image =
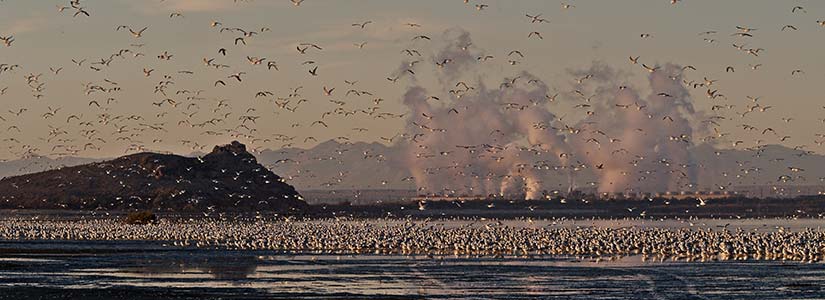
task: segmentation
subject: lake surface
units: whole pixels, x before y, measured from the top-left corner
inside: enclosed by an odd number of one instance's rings
[[[825,265],[778,261],[672,262],[641,261],[640,257],[626,257],[612,261],[595,262],[591,259],[561,258],[517,258],[421,257],[369,255],[349,256],[301,254],[291,255],[270,251],[238,251],[174,248],[155,242],[0,241],[0,299],[401,299],[825,299]]]

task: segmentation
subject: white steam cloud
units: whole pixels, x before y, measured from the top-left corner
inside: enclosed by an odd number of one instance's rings
[[[470,74],[480,74],[482,53],[474,49],[468,32],[452,30],[445,33],[440,41],[446,44],[426,62],[416,65],[406,62],[393,74],[400,76],[419,77],[423,68],[433,68],[438,86],[430,90],[413,77],[402,101],[410,110],[407,120],[407,139],[397,144],[404,156],[401,160],[410,171],[420,192],[443,195],[521,195],[528,199],[539,199],[546,192],[570,185],[575,172],[589,168],[598,179],[598,190],[603,192],[654,191],[673,190],[695,183],[695,172],[689,150],[694,133],[693,120],[694,111],[688,92],[682,85],[681,68],[675,65],[666,65],[649,74],[650,95],[642,97],[632,88],[615,85],[618,76],[609,68],[597,64],[589,70],[570,72],[573,76],[586,79],[577,81],[576,94],[582,95],[590,88],[594,94],[589,98],[572,94],[560,96],[562,104],[581,104],[576,112],[588,113],[574,124],[566,124],[550,110],[549,100],[554,93],[544,81],[525,71],[504,80],[496,87],[487,86],[482,74],[473,80],[465,79]]]

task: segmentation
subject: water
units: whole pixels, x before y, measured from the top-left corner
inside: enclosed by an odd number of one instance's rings
[[[291,255],[270,251],[237,251],[169,248],[158,242],[128,242],[9,241],[0,243],[0,299],[294,299],[298,298],[315,299],[744,299],[825,299],[825,269],[824,265],[777,261],[765,262],[644,262],[638,257],[627,257],[614,261],[598,262],[573,258],[486,258],[386,256],[372,255],[347,256],[305,254]]]

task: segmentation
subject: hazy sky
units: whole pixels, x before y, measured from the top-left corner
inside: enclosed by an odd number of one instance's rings
[[[427,86],[437,78],[434,58],[447,31],[469,31],[476,52],[494,56],[465,78],[496,84],[525,70],[536,75],[564,97],[571,98],[576,83],[569,71],[589,68],[596,61],[620,71],[628,85],[645,90],[646,65],[666,64],[691,65],[698,70],[685,72],[686,79],[704,83],[703,77],[717,81],[711,87],[728,98],[711,100],[705,95],[707,88],[690,88],[693,104],[709,116],[720,115],[729,119],[718,121],[724,148],[737,140],[745,141],[740,147],[754,146],[759,138],[763,144],[806,145],[805,149],[823,153],[824,148],[814,143],[822,125],[825,32],[817,20],[825,20],[825,1],[749,1],[683,0],[672,6],[669,0],[612,1],[567,1],[574,6],[566,9],[557,1],[470,1],[465,4],[462,0],[364,1],[306,0],[297,7],[288,0],[84,0],[80,5],[91,15],[74,17],[69,1],[0,0],[0,37],[14,36],[10,48],[0,44],[0,63],[20,66],[0,73],[0,89],[8,87],[1,99],[0,137],[6,140],[0,157],[10,159],[26,153],[96,157],[118,156],[134,146],[174,152],[208,151],[212,145],[236,139],[253,144],[252,148],[307,147],[343,135],[354,141],[381,141],[380,137],[392,137],[404,129],[404,118],[377,119],[363,114],[325,116],[327,127],[311,124],[326,112],[362,110],[375,106],[375,97],[384,99],[374,110],[398,115],[409,111],[400,100],[411,80]],[[571,100],[548,104],[556,115],[574,119],[584,117]],[[404,61],[419,59],[415,77],[406,76],[393,83],[388,80]],[[234,45],[238,31],[219,32],[223,28],[237,28],[258,33],[245,38],[246,45]],[[93,65],[123,49],[131,50],[106,65]],[[759,107],[745,117],[738,116],[754,103],[745,96],[759,97]],[[324,50],[308,49],[303,55],[295,48],[301,43],[314,43]],[[752,37],[736,37],[737,26],[753,28]],[[512,49],[524,54],[517,65],[508,64]],[[534,23],[524,14],[541,14],[549,23]],[[136,30],[149,26],[137,39],[119,24]],[[370,92],[374,95],[345,96],[348,89]],[[246,56],[267,58],[261,65],[251,65]],[[734,43],[746,49],[761,49],[756,56],[732,47]],[[423,57],[407,57],[403,49],[417,49]],[[188,98],[181,90],[204,90],[195,98]],[[226,69],[205,65],[204,58],[216,59],[210,64],[226,64]],[[732,109],[712,110],[712,105],[736,105]],[[223,119],[200,127],[189,126],[216,118]],[[243,71],[242,83],[227,76]],[[115,90],[87,92],[92,85]],[[257,119],[244,123],[250,128],[238,128],[245,116]],[[165,96],[154,90],[166,80]],[[774,128],[776,135],[761,135],[763,128]],[[638,65],[631,64],[628,56],[640,56]],[[274,94],[256,98],[256,93],[266,90]],[[744,131],[742,124],[752,125],[759,130]],[[266,68],[269,61],[275,62],[279,70]],[[295,138],[290,141],[278,140],[279,134]],[[363,29],[351,25],[371,20]],[[542,39],[527,36],[533,31],[541,33]],[[325,95],[324,87],[335,88],[332,95]],[[168,60],[157,58],[165,52],[173,56]],[[432,41],[411,38],[426,34]],[[26,80],[28,74],[41,75],[35,80]],[[489,5],[480,11],[475,7],[481,3]],[[317,66],[317,77],[307,72]],[[194,142],[207,147],[193,150]],[[300,95],[289,97],[298,86]],[[155,69],[147,78],[143,70]],[[277,106],[290,98],[284,109]],[[227,86],[214,86],[221,79]],[[343,81],[358,81],[352,87]],[[226,57],[217,51],[226,48]],[[96,100],[102,107],[88,104]],[[72,60],[85,62],[79,67]]]

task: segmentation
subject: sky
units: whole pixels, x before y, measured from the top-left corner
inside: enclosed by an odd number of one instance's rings
[[[585,119],[585,111],[576,107],[577,74],[596,65],[615,69],[615,80],[638,89],[640,94],[649,94],[648,73],[640,64],[692,66],[697,70],[684,70],[685,81],[715,80],[712,87],[690,88],[688,99],[702,116],[724,116],[705,135],[721,134],[713,143],[719,148],[743,148],[760,144],[780,144],[825,154],[825,149],[817,143],[823,122],[823,96],[825,28],[816,21],[825,20],[825,1],[722,1],[684,0],[672,5],[669,0],[608,1],[567,1],[568,9],[559,1],[476,1],[472,0],[366,1],[305,0],[296,6],[288,0],[84,0],[79,4],[89,15],[73,16],[77,10],[67,1],[0,0],[0,37],[14,36],[10,46],[0,45],[0,64],[20,66],[0,73],[0,104],[0,137],[4,142],[0,158],[12,159],[27,155],[109,157],[145,150],[177,152],[209,151],[212,145],[238,139],[256,150],[289,147],[309,148],[325,140],[382,142],[405,131],[411,109],[403,103],[403,96],[411,85],[427,86],[448,105],[449,94],[436,87],[441,79],[434,57],[457,33],[466,32],[472,37],[472,53],[491,57],[455,79],[483,82],[493,86],[524,71],[541,79],[561,100],[543,104],[555,115],[570,121]],[[390,82],[404,62],[420,60],[413,75]],[[361,113],[338,114],[366,110],[402,116],[379,118]],[[752,28],[751,37],[737,37],[737,26]],[[93,65],[123,50],[129,49],[106,65]],[[321,48],[298,52],[301,43],[313,43]],[[733,44],[759,50],[757,56],[735,48]],[[705,95],[709,88],[727,97],[711,99]],[[532,23],[528,15],[540,15],[549,22]],[[120,25],[137,30],[148,27],[138,38]],[[403,49],[417,49],[423,56],[409,57]],[[242,32],[225,28],[239,28],[257,33],[245,38]],[[350,88],[373,95],[345,95]],[[246,57],[267,58],[255,66]],[[241,83],[228,76],[243,71]],[[760,105],[744,117],[740,115],[755,103]],[[508,55],[513,49],[525,54],[523,58]],[[735,105],[729,109],[713,109],[714,105]],[[236,37],[244,37],[245,45],[235,45]],[[639,64],[632,64],[629,58],[639,56]],[[769,127],[777,134],[762,134]],[[424,34],[432,40],[413,38]],[[316,77],[308,72],[317,66]],[[157,57],[171,53],[169,60]],[[352,25],[372,21],[363,27]],[[701,135],[692,140],[701,144]],[[336,88],[327,96],[325,89]],[[227,55],[217,53],[225,47]]]

